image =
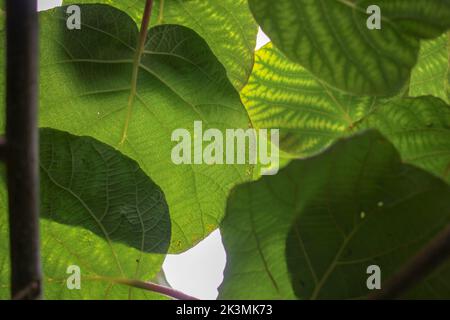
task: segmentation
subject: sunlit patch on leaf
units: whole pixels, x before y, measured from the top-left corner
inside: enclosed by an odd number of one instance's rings
[[[435,38],[450,28],[450,3],[446,0],[417,0],[413,1],[393,0],[363,0],[359,1],[333,0],[326,1],[306,0],[250,0],[249,4],[255,18],[265,32],[279,49],[290,59],[302,65],[316,76],[333,86],[355,94],[362,94],[378,96],[392,96],[399,92],[409,79],[411,69],[416,63],[421,39]],[[381,30],[371,30],[366,26],[369,16],[366,12],[368,7],[375,4],[381,9]]]

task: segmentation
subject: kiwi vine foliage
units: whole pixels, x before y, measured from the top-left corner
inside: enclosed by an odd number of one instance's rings
[[[40,117],[41,236],[45,297],[51,299],[164,299],[160,294],[122,285],[113,279],[155,280],[166,254],[183,252],[199,242],[215,229],[220,228],[228,259],[218,298],[231,299],[364,299],[370,292],[366,285],[368,265],[379,265],[384,281],[401,268],[417,251],[450,222],[450,31],[450,0],[156,0],[143,53],[136,58],[140,21],[145,1],[125,0],[68,0],[63,5],[79,4],[82,14],[81,30],[66,29],[66,6],[40,12]],[[279,129],[283,169],[275,176],[259,176],[259,165],[175,165],[171,160],[171,132],[180,127],[193,132],[194,121],[202,121],[206,128],[227,129]],[[444,264],[405,295],[409,298],[450,298],[450,264]],[[0,299],[9,298],[9,267],[6,190],[2,168],[0,228]],[[80,265],[82,290],[68,290],[66,270],[69,265]],[[368,30],[366,8],[375,4],[381,8],[381,30]],[[259,26],[273,42],[254,51]],[[0,10],[0,37],[4,43],[4,12]],[[5,46],[0,46],[0,67],[5,68]],[[5,72],[0,73],[0,88],[4,88]],[[0,91],[2,111],[5,99],[4,90]]]

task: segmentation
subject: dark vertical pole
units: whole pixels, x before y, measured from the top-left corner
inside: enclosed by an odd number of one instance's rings
[[[6,138],[7,150],[7,172],[9,204],[10,253],[11,259],[11,293],[13,299],[41,299],[41,272],[39,247],[38,176],[38,145],[37,112],[38,87],[37,83],[38,67],[38,29],[37,0],[6,0],[7,60],[7,86],[6,90],[7,104]]]

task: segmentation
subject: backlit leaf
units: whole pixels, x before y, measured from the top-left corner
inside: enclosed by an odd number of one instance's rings
[[[449,79],[450,75],[449,71],[450,67],[450,33],[447,33],[436,39],[421,42],[421,48],[418,63],[414,68],[411,75],[409,94],[411,96],[432,95],[440,98],[450,104],[450,83]]]
[[[397,0],[360,0],[356,1],[344,0],[249,0],[250,7],[256,20],[278,48],[292,60],[299,63],[314,74],[331,85],[356,94],[379,95],[395,95],[405,84],[409,78],[411,69],[416,63],[421,39],[435,38],[450,28],[450,0],[417,0],[413,1]],[[368,8],[375,4],[381,9],[381,29],[371,30],[366,26],[370,15],[366,13]]]
[[[208,44],[221,63],[225,66],[229,78],[238,91],[244,86],[251,72],[253,61],[253,52],[256,44],[257,26],[251,14],[246,0],[154,0],[151,25],[163,24],[178,24],[191,28],[201,36]],[[64,3],[105,3],[116,7],[126,12],[140,25],[146,0],[64,0]]]
[[[434,97],[402,98],[383,99],[374,97],[356,97],[330,87],[312,75],[307,70],[296,64],[287,60],[279,50],[269,44],[256,52],[255,65],[248,84],[241,92],[242,100],[247,109],[253,124],[258,128],[280,128],[280,148],[297,157],[306,157],[319,152],[339,138],[362,128],[376,128],[392,141],[406,162],[419,166],[448,180],[450,168],[450,106],[439,99]]]
[[[281,133],[280,145],[282,149],[298,156],[307,156],[321,150],[328,145],[335,139],[349,132],[355,124],[369,112],[377,102],[378,98],[360,97],[354,97],[332,88],[314,76],[301,66],[290,61],[277,49],[270,43],[255,53],[255,65],[248,83],[241,92],[242,100],[255,127],[260,128],[279,128]]]
[[[68,30],[66,26],[66,8],[62,7],[41,13],[40,89],[42,93],[40,101],[40,126],[64,130],[77,135],[87,135],[115,147],[124,154],[137,161],[144,172],[152,178],[163,190],[170,208],[172,223],[172,251],[182,251],[192,246],[215,229],[224,213],[226,197],[230,188],[237,183],[252,177],[252,165],[175,165],[171,158],[172,148],[179,143],[171,141],[173,130],[186,128],[193,138],[194,121],[203,121],[203,129],[216,128],[224,133],[225,129],[248,128],[250,124],[245,108],[241,104],[239,96],[227,78],[224,68],[217,60],[204,41],[193,31],[185,27],[174,25],[162,25],[150,29],[144,52],[138,61],[134,61],[138,32],[135,22],[122,11],[106,5],[82,5],[82,30]],[[133,72],[137,75],[134,82]]]
[[[381,131],[383,135],[389,139],[399,151],[404,162],[413,164],[429,171],[445,179],[450,182],[450,106],[438,98],[427,96],[416,98],[407,98],[398,100],[394,100],[378,106],[373,113],[368,116],[365,120],[361,122],[361,127],[370,128],[376,128]]]
[[[148,178],[136,163],[112,148],[89,137],[77,137],[64,132],[43,128],[40,132],[41,222],[41,241],[45,294],[47,299],[102,299],[155,298],[157,295],[115,284],[103,278],[126,278],[148,280],[154,277],[159,271],[170,243],[170,221],[168,209],[162,190]],[[9,297],[9,261],[8,256],[7,206],[5,186],[2,181],[1,191],[0,239],[2,260],[0,264],[0,297],[4,299]],[[69,289],[66,281],[72,273],[67,272],[70,265],[80,267],[81,289]]]

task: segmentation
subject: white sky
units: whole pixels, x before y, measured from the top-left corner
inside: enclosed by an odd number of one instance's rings
[[[38,0],[38,10],[44,10],[55,7],[56,6],[61,5],[62,1],[63,0]]]
[[[177,255],[167,255],[166,259],[163,266],[168,282],[172,287],[185,293],[201,299],[216,299],[218,294],[217,287],[221,284],[223,277],[223,272],[226,261],[226,256],[219,230],[217,230],[194,247],[184,253]],[[38,4],[39,10],[45,10],[62,4],[62,0],[38,0]],[[270,41],[267,37],[261,30],[258,34],[256,49],[258,49]]]
[[[226,256],[219,230],[217,230],[194,247],[184,253],[177,255],[167,255],[163,267],[167,280],[172,287],[185,293],[201,299],[216,299],[218,294],[217,287],[221,284],[226,261]]]

